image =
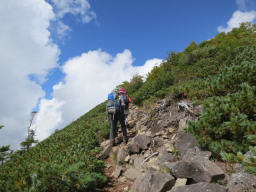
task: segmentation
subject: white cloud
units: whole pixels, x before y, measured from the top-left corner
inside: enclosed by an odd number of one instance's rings
[[[33,75],[39,82],[43,82],[49,69],[57,66],[57,61],[59,53],[58,47],[51,42],[49,29],[50,21],[54,19],[54,13],[51,6],[43,0],[25,0],[21,1],[11,0],[6,1],[0,1],[0,11],[1,15],[0,20],[0,77],[0,88],[1,92],[0,97],[0,104],[1,108],[0,113],[0,123],[6,126],[0,133],[0,145],[11,144],[13,148],[17,148],[20,142],[24,139],[29,120],[31,110],[36,106],[39,98],[44,96],[44,92],[39,85],[29,79],[29,75]]]
[[[143,66],[140,66],[136,68],[138,73],[139,74],[145,77],[146,77],[146,76],[155,66],[159,66],[163,61],[164,60],[156,58],[154,59],[147,60]]]
[[[218,32],[226,32],[226,33],[230,31],[234,28],[239,27],[241,23],[246,22],[254,22],[256,19],[256,11],[252,11],[244,12],[237,10],[239,11],[235,11],[232,16],[227,23],[227,25],[226,27],[220,26],[218,28]]]
[[[70,14],[74,16],[77,16],[82,23],[88,23],[92,21],[92,20],[96,20],[96,16],[97,17],[95,12],[91,10],[91,7],[88,1],[89,0],[50,0],[50,1],[53,5],[56,15],[56,24],[55,28],[57,28],[57,34],[60,39],[66,36],[70,30],[69,26],[68,26],[61,21],[61,19],[65,17],[65,15]]]
[[[37,129],[42,131],[37,135],[40,140],[45,138],[56,129],[62,128],[98,104],[104,101],[108,93],[117,85],[126,80],[129,80],[133,75],[138,73],[144,75],[146,75],[155,65],[159,65],[162,60],[158,59],[147,60],[144,66],[132,66],[134,59],[130,51],[126,50],[113,56],[100,50],[86,52],[80,56],[72,58],[65,63],[62,70],[65,75],[64,81],[55,86],[54,85],[53,100],[42,100],[40,106],[40,110],[34,125]],[[46,108],[55,109],[50,112],[52,113],[56,113],[51,116],[58,116],[58,124],[54,118],[50,119],[45,111]]]
[[[65,37],[66,35],[67,37],[68,32],[72,31],[71,30],[71,28],[69,26],[65,24],[61,21],[57,21],[55,28],[56,31],[56,35],[57,33],[59,39],[61,39]]]
[[[37,135],[41,138],[45,138],[50,135],[48,135],[49,130],[53,131],[55,127],[60,123],[62,118],[61,115],[62,115],[59,109],[64,103],[65,102],[59,102],[55,99],[48,100],[44,99],[43,98],[40,102],[39,109],[40,107],[40,112],[36,119],[38,125],[44,125],[39,128],[33,125],[32,127],[35,131],[36,129],[36,135]]]

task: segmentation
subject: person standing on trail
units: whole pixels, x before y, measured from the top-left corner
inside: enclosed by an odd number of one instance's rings
[[[129,103],[133,103],[132,102],[131,98],[127,95],[125,90],[122,88],[119,89],[119,94],[123,96],[122,97],[124,100],[125,105],[124,109],[125,123],[127,127],[128,124],[128,119],[127,119],[129,112]]]
[[[121,125],[123,136],[123,142],[126,143],[128,142],[126,125],[125,124],[125,109],[128,107],[126,107],[129,103],[129,97],[125,94],[125,90],[121,88],[120,88],[118,92],[114,92],[114,91],[108,95],[108,99],[106,105],[106,111],[107,111],[110,124],[110,136],[109,134],[110,143],[113,147],[115,145],[115,141],[114,141],[117,134],[117,122],[119,121]]]

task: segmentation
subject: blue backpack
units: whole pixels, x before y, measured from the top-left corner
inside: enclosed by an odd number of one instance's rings
[[[119,104],[119,102],[118,97],[117,99],[113,92],[109,94],[108,95],[108,99],[106,103],[106,110],[108,114],[114,114],[119,111],[120,107]]]

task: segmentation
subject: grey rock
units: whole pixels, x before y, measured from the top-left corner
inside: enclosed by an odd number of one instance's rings
[[[112,177],[117,178],[120,176],[125,169],[121,166],[116,166],[116,167],[113,173],[112,172]]]
[[[202,151],[197,147],[192,148],[188,149],[186,153],[183,155],[182,160],[187,161],[202,161],[200,160],[204,159],[208,160],[210,158],[211,154],[211,152],[207,151]]]
[[[175,187],[169,192],[225,192],[228,190],[225,187],[217,184],[209,183],[199,183],[195,184],[182,186]]]
[[[155,137],[152,141],[152,146],[157,147],[161,147],[164,143],[163,139],[159,137]]]
[[[138,144],[139,148],[143,150],[146,150],[151,142],[151,138],[145,135],[139,135],[134,138],[134,143]]]
[[[178,157],[174,155],[173,154],[166,151],[167,150],[163,150],[161,151],[160,152],[160,153],[158,157],[158,162],[160,166],[164,163],[167,162],[174,162],[178,160]]]
[[[163,192],[171,189],[173,186],[175,182],[175,179],[169,174],[160,172],[153,170],[149,169],[151,170],[148,170],[143,178],[136,179],[136,180],[133,185],[131,191],[134,192]]]
[[[140,149],[137,143],[130,143],[132,144],[128,144],[128,150],[130,154],[139,153],[140,151]]]
[[[117,162],[118,164],[122,164],[127,156],[129,155],[128,150],[126,146],[121,147],[119,150],[118,148],[117,157]]]
[[[112,149],[112,146],[110,144],[109,140],[104,142],[100,145],[104,148],[103,149],[100,155],[99,156],[100,159],[104,159],[108,158],[110,153],[111,153]]]
[[[175,143],[176,146],[178,151],[180,152],[181,156],[183,156],[187,151],[189,149],[196,147],[198,147],[197,141],[196,141],[195,137],[191,134],[183,132],[180,132],[178,138]]]
[[[217,165],[210,161],[205,159],[201,159],[201,161],[190,161],[192,162],[182,161],[176,162],[176,164],[171,168],[171,172],[175,177],[180,178],[192,178],[194,181],[199,182],[211,182],[216,181],[220,179],[224,179],[225,178],[225,174],[222,169],[220,169]]]
[[[256,192],[256,176],[245,172],[239,172],[241,173],[236,173],[231,175],[230,179],[227,185],[228,191],[229,192]]]
[[[123,175],[128,178],[132,180],[134,180],[139,177],[141,178],[142,175],[140,171],[137,169],[133,167],[131,167],[127,169],[126,172],[125,171]]]
[[[176,164],[179,162],[164,162],[162,166],[166,166],[171,172],[175,166],[176,168]]]
[[[142,156],[137,156],[134,160],[134,167],[139,170],[143,170],[145,168],[142,166],[143,160],[144,162],[144,157]]]

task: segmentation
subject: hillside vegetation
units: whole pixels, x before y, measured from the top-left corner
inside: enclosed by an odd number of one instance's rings
[[[256,51],[256,25],[248,24],[243,24],[239,27],[226,34],[222,32],[210,40],[197,44],[193,42],[182,52],[171,52],[160,66],[154,68],[148,75],[145,81],[138,75],[118,86],[125,88],[135,104],[141,105],[153,102],[171,93],[179,94],[183,97],[188,98],[203,105],[205,110],[199,121],[191,123],[186,131],[193,133],[201,146],[212,151],[217,156],[228,162],[242,162],[248,171],[256,174],[255,166],[256,160],[242,155],[250,149],[255,153],[252,147],[256,145]],[[102,103],[86,114],[63,129],[57,132],[22,155],[18,155],[0,167],[0,191],[93,191],[102,186],[107,181],[104,172],[104,162],[95,158],[100,151],[99,143],[103,138],[107,138],[109,126],[105,112],[105,104]]]
[[[33,191],[41,192],[50,191],[60,192],[67,191],[89,191],[94,190],[106,182],[106,178],[104,174],[104,162],[96,158],[96,155],[100,152],[99,142],[104,134],[103,129],[108,130],[108,125],[105,120],[105,105],[101,104],[60,131],[57,131],[47,139],[41,142],[27,152],[21,155],[18,155],[0,167],[0,191],[22,191],[26,192]]]

